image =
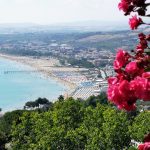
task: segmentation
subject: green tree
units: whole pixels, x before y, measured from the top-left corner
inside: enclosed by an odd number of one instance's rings
[[[101,95],[96,96],[92,95],[94,96],[90,96],[86,101],[85,99],[85,105],[87,106],[91,106],[96,107],[96,106],[98,103],[106,105],[108,105],[108,101],[107,98],[106,93],[102,92],[104,93],[99,94]]]
[[[22,110],[16,110],[14,111],[5,113],[0,119],[0,130],[8,136],[10,135],[10,133],[12,126],[13,122],[19,123],[19,117],[22,115],[24,111]]]
[[[104,121],[103,116],[103,112],[106,108],[106,107],[99,104],[98,104],[96,108],[88,107],[85,112],[83,124],[85,132],[86,130],[86,135],[87,141],[85,145],[85,149],[90,150],[98,150],[105,149],[104,144],[103,131],[102,126]]]
[[[62,95],[61,94],[58,98],[59,101],[63,101],[64,100],[64,96]]]
[[[130,144],[131,138],[130,140],[130,135],[128,133],[128,127],[129,123],[127,118],[127,114],[124,112],[120,111],[110,108],[109,108],[105,110],[103,114],[104,120],[103,126],[103,130],[105,141],[105,149],[109,150],[113,149],[118,150],[126,148]]]
[[[132,125],[129,126],[129,131],[132,139],[133,139],[139,142],[143,142],[144,136],[148,134],[149,132],[150,134],[150,112],[148,111],[144,111],[140,113],[138,113],[140,114],[136,116],[132,124]]]
[[[35,144],[36,138],[34,130],[35,130],[34,126],[36,118],[37,120],[38,113],[34,112],[26,112],[18,119],[20,119],[20,123],[18,124],[15,122],[12,127],[12,146],[14,150],[22,149],[23,150],[31,149],[34,144]]]
[[[5,149],[5,145],[7,142],[7,138],[6,134],[2,131],[0,129],[0,149],[3,150]]]
[[[36,100],[34,101],[39,105],[44,105],[49,103],[49,100],[45,98],[39,98]]]
[[[45,112],[31,111],[26,112],[19,118],[19,122],[14,123],[12,129],[12,141],[13,149],[36,149],[40,150],[47,149],[58,150],[62,149],[69,150],[105,150],[103,149],[111,150],[113,149],[118,150],[122,149],[127,148],[130,142],[130,138],[128,130],[129,121],[126,112],[118,111],[114,108],[108,105],[104,105],[99,103],[98,102],[96,107],[91,106],[85,107],[84,102],[77,100],[72,99],[74,98],[70,98],[63,101],[59,101],[59,100],[54,103],[52,108]]]
[[[11,131],[13,123],[14,122],[16,122],[17,125],[19,122],[19,118],[23,113],[25,111],[21,110],[16,110],[14,111],[5,113],[4,115],[0,117],[0,147],[1,145],[0,149],[5,146],[5,144],[10,142],[12,137],[11,135]]]
[[[71,98],[68,99],[62,102],[58,101],[59,102],[55,102],[53,109],[46,112],[41,113],[35,112],[28,112],[24,113],[22,117],[20,117],[20,125],[14,124],[12,131],[13,140],[12,141],[14,150],[15,149],[33,149],[31,148],[40,149],[67,149],[69,150],[71,147],[71,141],[68,137],[69,134],[71,130],[74,130],[79,127],[83,117],[82,103],[80,101],[76,101]]]
[[[73,128],[74,129],[78,127],[82,121],[83,119],[83,111],[82,107],[83,107],[81,102],[77,100],[72,99],[74,98],[69,98],[62,102],[56,102],[53,108],[53,112],[52,116],[53,116],[54,125],[58,126],[62,126],[66,128],[67,129]]]
[[[27,101],[24,107],[24,108],[33,109],[39,106],[37,102],[33,101],[28,101],[28,103]]]

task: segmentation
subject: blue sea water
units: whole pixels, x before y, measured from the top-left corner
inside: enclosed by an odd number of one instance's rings
[[[38,98],[39,97],[44,97],[52,101],[57,99],[59,95],[63,94],[67,89],[63,84],[58,83],[54,80],[53,79],[44,77],[45,76],[40,73],[36,72],[27,72],[34,69],[30,67],[17,62],[12,61],[7,59],[0,58],[0,109],[1,107],[3,112],[8,111],[16,109],[22,109],[26,101],[32,101]]]

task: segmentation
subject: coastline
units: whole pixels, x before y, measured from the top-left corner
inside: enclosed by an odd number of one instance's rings
[[[66,98],[69,97],[72,92],[74,92],[77,87],[77,85],[68,81],[62,79],[54,75],[53,71],[78,71],[77,68],[65,67],[58,67],[59,65],[59,61],[56,59],[52,58],[46,59],[48,58],[37,57],[39,58],[35,57],[19,56],[14,55],[2,54],[0,52],[0,57],[3,58],[17,62],[31,67],[38,72],[43,74],[46,78],[50,78],[61,84],[63,84],[66,88],[67,86],[67,92],[63,94]]]

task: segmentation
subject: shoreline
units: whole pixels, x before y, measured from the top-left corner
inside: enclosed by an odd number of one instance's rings
[[[44,77],[48,78],[53,79],[57,82],[65,86],[66,88],[67,86],[67,92],[63,93],[64,96],[69,97],[72,92],[74,92],[77,87],[78,86],[74,83],[72,83],[68,81],[62,79],[58,77],[53,74],[53,70],[58,70],[58,71],[64,67],[59,67],[55,65],[58,65],[59,61],[57,59],[51,58],[50,59],[44,58],[38,57],[40,58],[35,58],[28,56],[30,57],[26,56],[18,56],[14,55],[2,54],[0,52],[0,57],[6,59],[20,63],[24,65],[25,65],[29,66],[36,70],[40,73],[44,75]],[[64,70],[75,70],[72,68],[64,68]]]

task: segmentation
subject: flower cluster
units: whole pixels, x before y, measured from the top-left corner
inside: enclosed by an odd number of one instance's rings
[[[118,8],[124,12],[126,16],[127,15],[128,15],[132,12],[138,12],[139,15],[144,16],[145,16],[146,12],[146,7],[150,4],[146,3],[146,0],[120,0],[122,1],[118,4]]]
[[[140,32],[139,37],[140,42],[137,46],[135,52],[134,50],[134,55],[132,55],[123,50],[119,50],[117,54],[116,58],[114,62],[114,68],[117,74],[116,77],[110,77],[108,80],[109,85],[107,94],[110,101],[117,105],[119,109],[125,109],[129,111],[134,109],[136,108],[135,103],[138,99],[140,99],[146,101],[150,101],[150,50],[148,46],[148,41],[150,41],[150,35],[147,35],[147,36]],[[150,14],[146,14],[147,10],[147,8],[150,4],[145,1],[147,0],[121,0],[121,1],[118,5],[119,10],[122,10],[125,14],[130,16],[131,12],[136,13],[140,16],[145,16],[150,17]],[[134,30],[138,28],[138,26],[142,25],[143,24],[150,25],[146,23],[140,18],[135,15],[129,19],[129,24],[131,29]],[[144,144],[140,144],[138,147],[139,150],[150,150],[150,134],[148,134],[144,140]]]
[[[150,67],[150,55],[146,52],[145,51],[148,47],[149,36],[147,36],[142,33],[139,34],[139,39],[140,41],[135,50],[132,55],[132,52],[131,54],[122,49],[119,49],[117,53],[116,58],[114,62],[114,69],[116,73],[116,75],[117,76],[108,78],[108,82],[109,86],[107,91],[108,99],[116,105],[117,105],[119,109],[124,109],[128,111],[133,110],[136,108],[135,104],[138,99],[140,99],[144,101],[149,101],[150,99],[150,73],[148,70]]]
[[[146,14],[147,8],[150,4],[150,3],[146,3],[146,0],[121,0],[121,1],[118,5],[119,10],[122,10],[125,14],[126,15],[130,15],[132,11],[133,12],[135,13],[135,12],[140,16],[150,16],[149,14]],[[132,30],[137,29],[137,27],[141,25],[141,24],[146,24],[146,25],[148,24],[144,23],[142,19],[141,18],[137,18],[136,14],[135,16],[131,16],[133,17],[129,19],[129,23],[130,27]]]
[[[129,23],[130,27],[132,30],[137,29],[137,27],[144,23],[141,18],[137,18],[136,14],[135,16],[131,16],[133,17],[129,19]]]

